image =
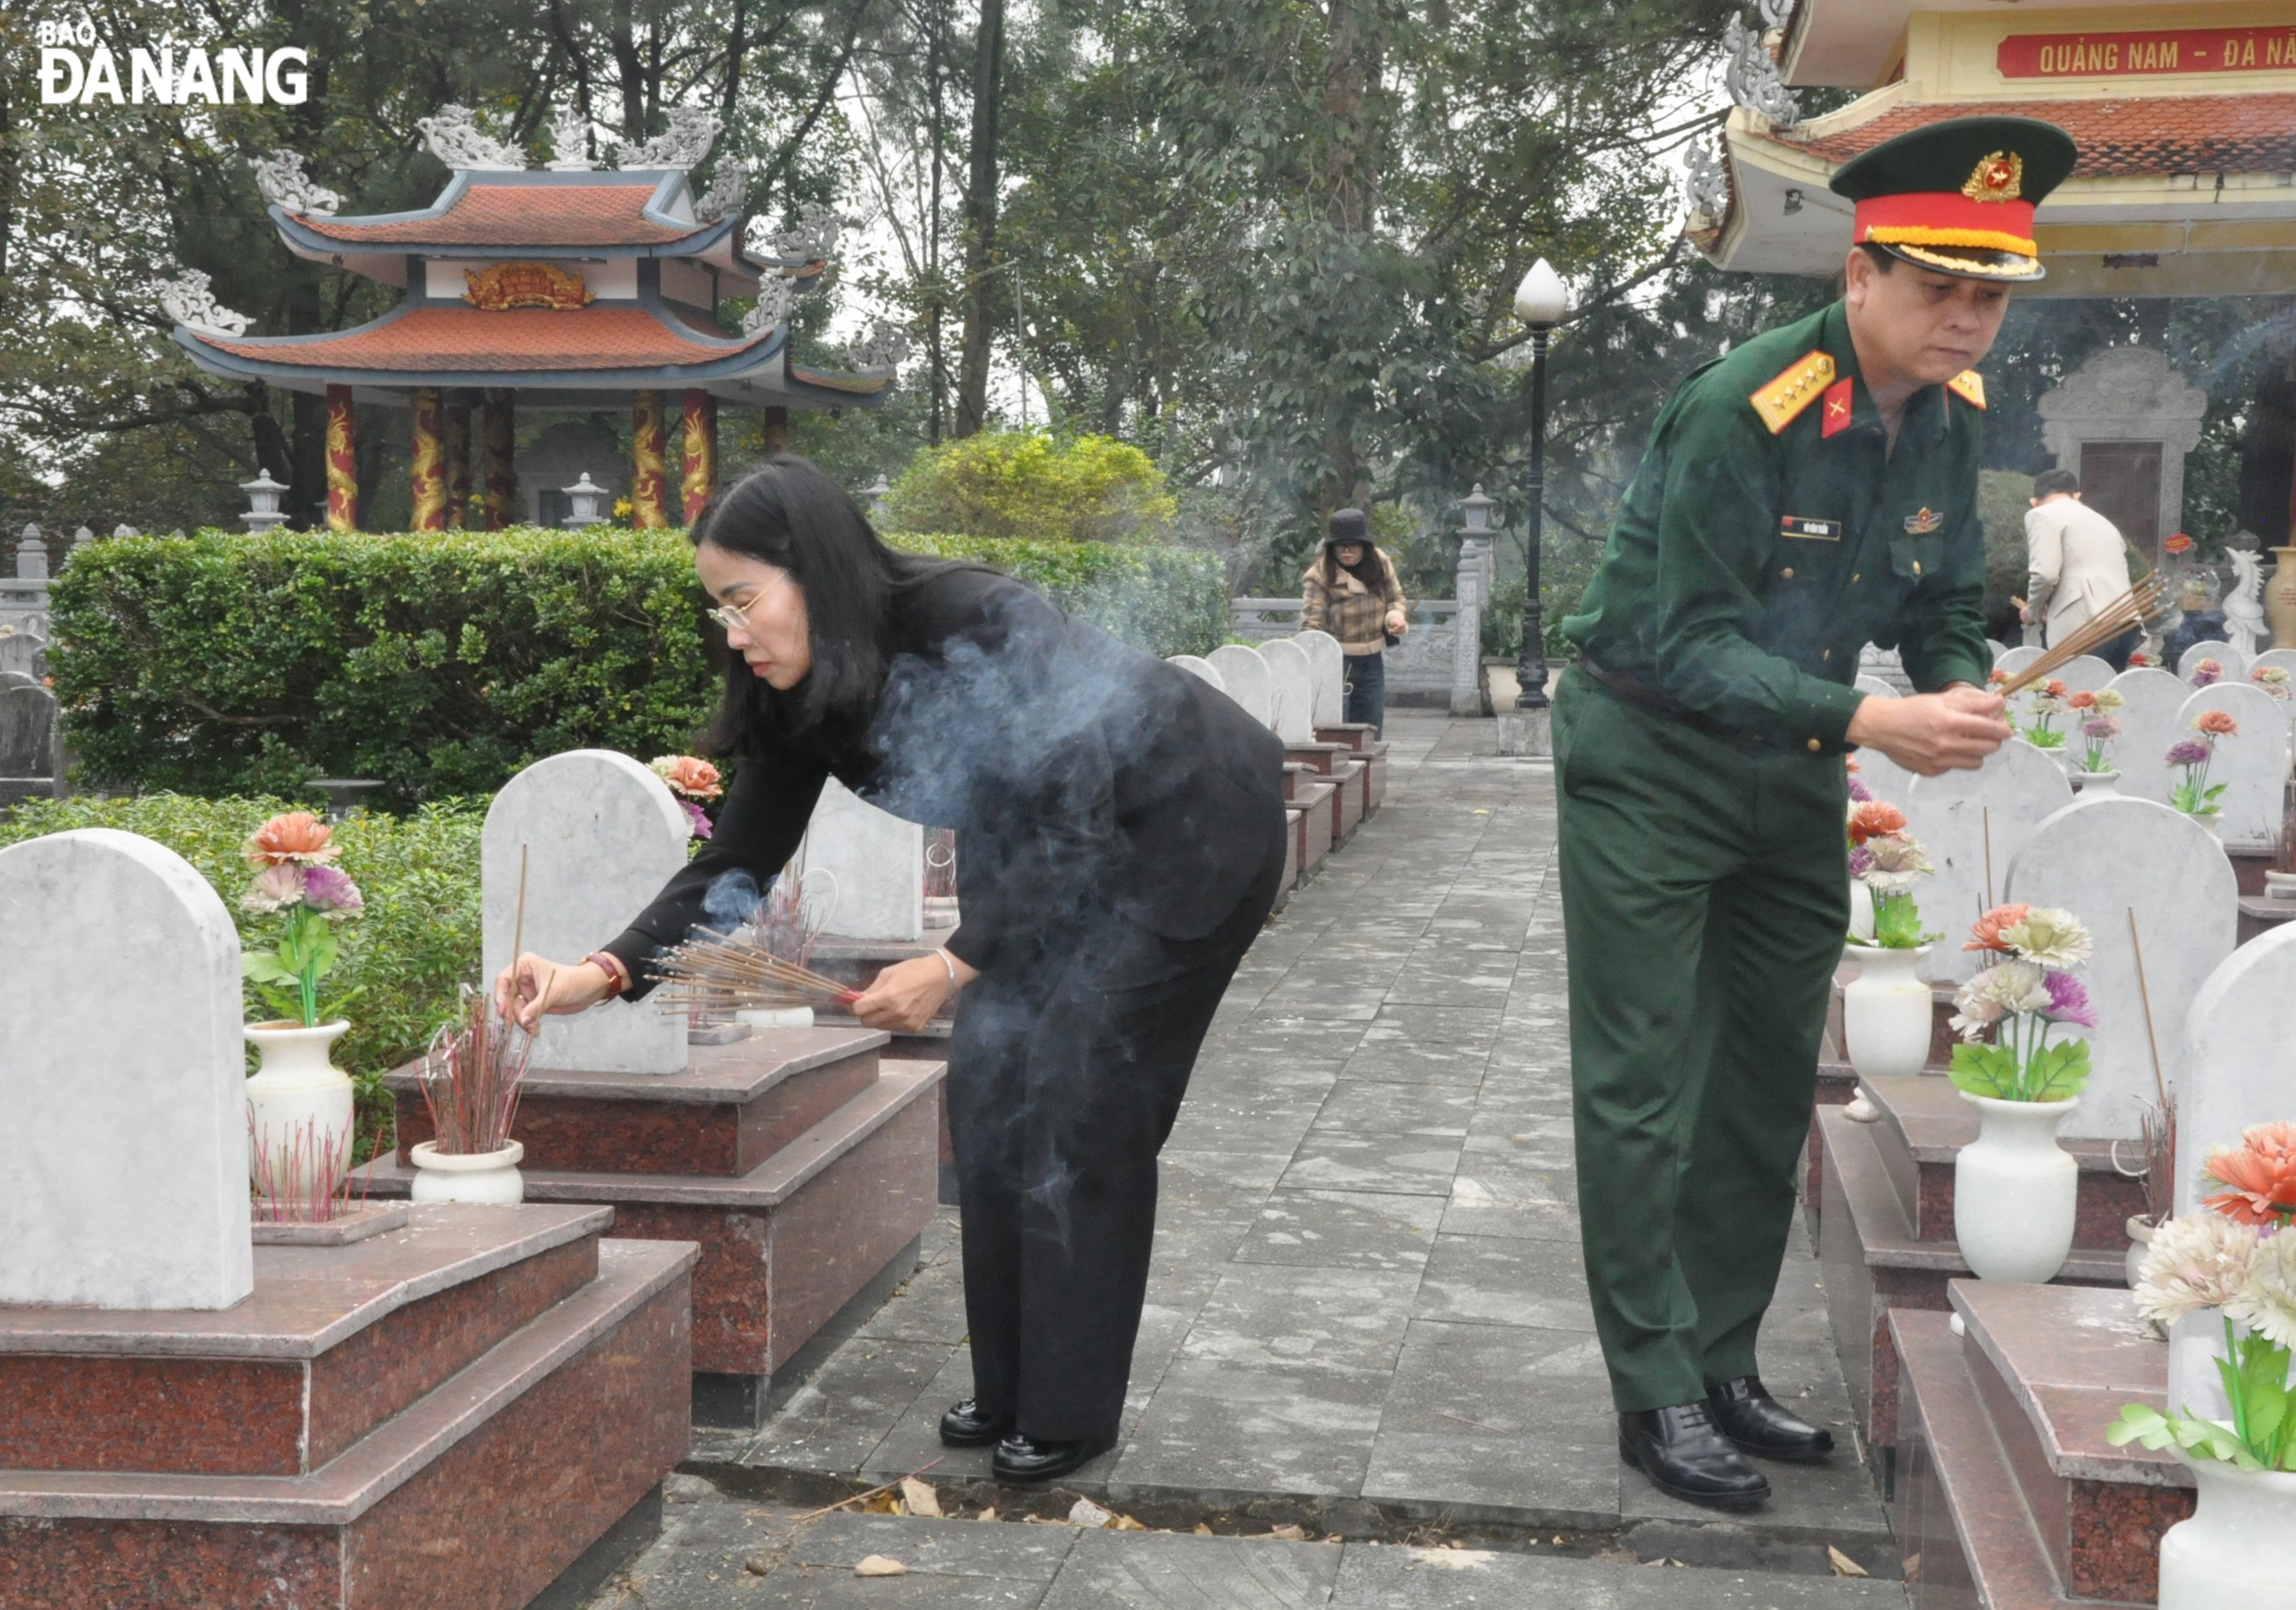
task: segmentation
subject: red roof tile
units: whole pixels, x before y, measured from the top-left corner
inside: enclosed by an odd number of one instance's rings
[[[578,311],[522,310],[501,311],[425,307],[348,331],[329,340],[275,341],[236,339],[194,331],[201,343],[235,356],[284,365],[344,371],[519,372],[665,367],[719,360],[770,338],[770,331],[738,346],[706,343],[643,308],[594,306]]]
[[[569,247],[660,244],[681,240],[704,225],[664,225],[642,215],[656,187],[650,184],[610,184],[574,185],[491,184],[475,180],[442,215],[380,223],[298,214],[300,225],[329,239],[360,244],[521,247]]]
[[[1818,140],[1769,136],[1839,163],[1896,135],[1948,118],[1978,113],[2028,117],[2055,123],[2072,135],[2080,149],[2073,176],[2148,176],[2177,174],[2285,172],[2296,170],[2296,94],[2128,97],[2107,100],[1910,103],[1898,106],[1857,127]]]

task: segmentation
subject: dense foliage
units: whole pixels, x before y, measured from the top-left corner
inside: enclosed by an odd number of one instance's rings
[[[356,879],[365,897],[365,914],[336,929],[341,950],[323,1000],[328,1016],[346,1016],[354,1026],[334,1049],[334,1060],[360,1085],[360,1134],[370,1139],[387,1117],[389,1103],[380,1091],[379,1075],[420,1054],[437,1025],[453,1013],[458,983],[476,980],[480,960],[480,843],[484,802],[446,801],[402,817],[358,812],[336,825],[334,841],[343,851],[340,865]],[[104,826],[144,835],[180,854],[209,880],[235,917],[244,947],[258,948],[275,943],[280,918],[243,913],[236,903],[250,876],[240,849],[248,834],[279,811],[308,808],[308,802],[256,797],[203,799],[158,792],[132,798],[32,800],[0,815],[0,846],[70,829]],[[250,986],[245,1005],[250,1022],[274,1015]]]
[[[345,536],[291,533],[121,538],[80,545],[53,590],[58,642],[49,658],[81,785],[209,794],[296,792],[316,776],[379,779],[392,805],[491,790],[526,763],[568,748],[597,746],[644,756],[684,748],[716,699],[718,635],[706,630],[684,535],[597,528],[580,534],[550,530]],[[1209,650],[1226,636],[1226,597],[1218,560],[1197,551],[1142,546],[904,535],[900,545],[997,566],[1038,587],[1063,607],[1157,654]]]
[[[1095,434],[1059,441],[1046,434],[1024,431],[986,431],[920,453],[894,487],[888,508],[889,524],[897,530],[1067,542],[1116,541],[1160,534],[1168,528],[1177,508],[1153,462],[1141,449]]]

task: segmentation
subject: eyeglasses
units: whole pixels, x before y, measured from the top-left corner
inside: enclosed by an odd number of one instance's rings
[[[762,591],[753,596],[746,606],[720,605],[706,611],[707,617],[730,634],[737,630],[745,632],[749,631],[748,610],[753,609],[763,594]]]

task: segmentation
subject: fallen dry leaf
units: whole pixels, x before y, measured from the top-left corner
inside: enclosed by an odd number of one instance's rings
[[[920,1516],[939,1517],[944,1515],[935,1488],[930,1483],[913,1476],[902,1478],[898,1485],[901,1497],[909,1515]]]
[[[1307,1534],[1303,1527],[1295,1524],[1288,1524],[1273,1527],[1267,1536],[1283,1541],[1305,1541]]]
[[[988,1522],[995,1522],[998,1517],[998,1512],[996,1507],[992,1506],[984,1509],[976,1518],[980,1521]]]
[[[880,1555],[872,1555],[860,1559],[854,1567],[854,1574],[863,1577],[889,1577],[906,1574],[908,1568],[900,1561]]]
[[[1193,1529],[1193,1534],[1197,1535],[1209,1536],[1213,1535],[1213,1531],[1207,1523],[1199,1522]]]
[[[898,1515],[901,1513],[899,1499],[895,1491],[890,1489],[870,1494],[858,1507],[861,1512],[883,1515]]]
[[[1109,1524],[1107,1529],[1121,1532],[1144,1532],[1147,1530],[1144,1524],[1130,1516],[1119,1514],[1116,1516]]]
[[[1868,1571],[1833,1545],[1828,1545],[1827,1555],[1834,1574],[1844,1577],[1866,1577],[1869,1575]]]

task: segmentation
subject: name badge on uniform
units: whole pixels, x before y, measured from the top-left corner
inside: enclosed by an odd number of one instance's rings
[[[1914,535],[1925,535],[1939,530],[1946,519],[1944,515],[1930,509],[1925,505],[1916,512],[1905,517],[1903,523],[1906,533]]]
[[[1838,542],[1841,539],[1842,528],[1840,521],[1791,515],[1782,516],[1781,535],[1785,537]]]

